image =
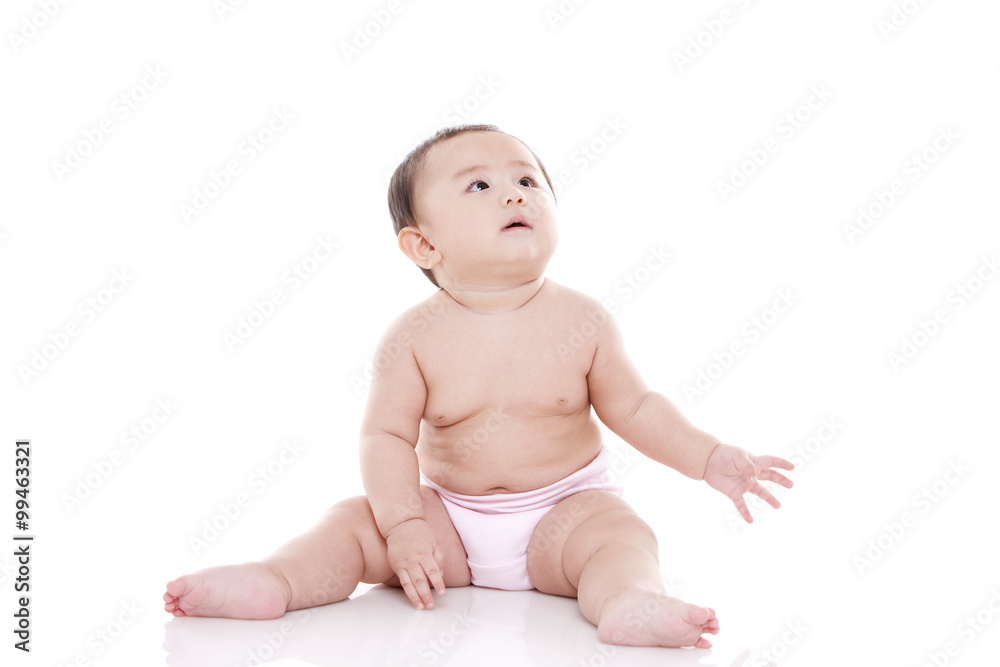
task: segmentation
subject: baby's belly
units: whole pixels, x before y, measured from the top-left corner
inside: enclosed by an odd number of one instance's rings
[[[602,446],[602,437],[599,425],[588,410],[572,415],[537,417],[517,417],[495,409],[453,425],[441,427],[422,422],[416,450],[422,473],[435,483],[456,493],[471,495],[524,492],[550,485],[584,467],[596,457]]]

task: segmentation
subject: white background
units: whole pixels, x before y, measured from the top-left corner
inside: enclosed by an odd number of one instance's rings
[[[626,2],[546,3],[401,2],[336,3],[247,1],[226,12],[221,2],[16,2],[4,3],[1,28],[0,375],[1,497],[3,664],[246,665],[263,656],[278,664],[471,664],[603,664],[808,665],[940,664],[982,665],[1000,653],[1000,544],[995,511],[999,285],[987,262],[1000,252],[996,201],[1000,58],[995,32],[1000,6],[990,2]],[[610,435],[628,498],[659,534],[663,573],[682,598],[716,608],[723,628],[712,651],[610,649],[567,601],[529,593],[457,590],[433,614],[416,615],[396,593],[378,588],[291,625],[171,618],[161,611],[164,582],[201,567],[260,558],[313,523],[327,505],[361,491],[356,440],[374,343],[391,319],[434,289],[396,248],[384,198],[389,176],[403,155],[438,128],[458,122],[492,122],[525,141],[558,178],[561,244],[547,276],[613,304],[630,353],[650,385],[673,399],[698,426],[753,452],[798,457],[794,490],[778,490],[783,509],[755,508],[756,524],[741,527],[725,497],[637,456]],[[32,439],[32,654],[13,650],[14,439]],[[233,350],[225,340],[277,288],[285,300]],[[264,485],[257,476],[292,438],[303,451]],[[848,234],[861,206],[880,214],[860,233]],[[319,237],[339,246],[327,261],[310,263]],[[213,190],[212,175],[234,159],[241,171]],[[265,132],[277,109],[294,117],[277,134]],[[299,265],[315,269],[300,286],[282,278]],[[212,199],[186,221],[181,206],[194,206],[196,190]],[[232,521],[222,514],[243,492],[250,501]],[[781,291],[792,296],[792,307],[768,311]],[[158,424],[157,400],[178,406]],[[248,136],[269,142],[248,159]],[[141,441],[122,440],[132,428],[147,429]],[[653,250],[671,255],[664,265],[649,263]],[[770,323],[752,340],[753,317]],[[685,394],[703,372],[701,396]],[[719,183],[741,184],[723,198]]]

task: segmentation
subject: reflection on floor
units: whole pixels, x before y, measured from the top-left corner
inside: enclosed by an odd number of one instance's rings
[[[711,650],[637,648],[608,646],[598,640],[595,628],[581,616],[575,600],[545,595],[536,591],[512,592],[472,587],[449,589],[432,611],[413,611],[400,590],[378,585],[340,604],[290,613],[274,621],[177,618],[167,621],[164,646],[170,667],[198,665],[255,667],[259,665],[287,666],[382,665],[395,667],[520,665],[594,667],[609,665],[742,665],[750,651],[718,662],[719,646]]]

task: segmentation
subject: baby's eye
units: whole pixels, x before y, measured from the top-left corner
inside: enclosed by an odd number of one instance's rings
[[[485,181],[477,180],[473,181],[468,185],[467,190],[476,191],[481,191],[490,187]],[[482,187],[477,187],[481,185]]]
[[[525,176],[521,179],[518,184],[527,187],[535,187],[535,182],[533,178]]]

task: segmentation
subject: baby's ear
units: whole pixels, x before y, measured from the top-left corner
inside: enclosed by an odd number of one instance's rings
[[[407,226],[400,231],[397,238],[399,247],[404,254],[420,267],[429,270],[441,260],[441,256],[420,230],[413,226]]]

